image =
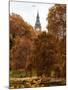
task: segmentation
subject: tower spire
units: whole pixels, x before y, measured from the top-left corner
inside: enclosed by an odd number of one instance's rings
[[[37,11],[36,21],[35,25],[35,29],[39,31],[41,31],[41,26],[40,22],[39,11]]]

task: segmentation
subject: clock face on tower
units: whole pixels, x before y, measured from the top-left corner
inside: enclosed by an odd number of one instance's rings
[[[38,31],[40,31],[40,29],[38,28],[35,29]]]

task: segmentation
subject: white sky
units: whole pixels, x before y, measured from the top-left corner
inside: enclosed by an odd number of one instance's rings
[[[46,4],[32,3],[18,2],[10,2],[10,13],[14,13],[18,14],[23,17],[23,19],[29,23],[33,26],[35,25],[36,18],[37,14],[37,11],[39,11],[40,20],[42,28],[42,32],[44,30],[48,30],[46,28],[47,24],[47,20],[46,20],[48,13],[49,8],[53,6],[55,4]]]

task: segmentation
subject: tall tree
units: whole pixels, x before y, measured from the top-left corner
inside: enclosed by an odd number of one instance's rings
[[[52,69],[53,70],[55,68],[57,68],[58,68],[59,65],[59,69],[60,72],[60,57],[59,46],[59,42],[58,38],[57,38],[53,35],[48,33],[47,35],[46,32],[42,32],[38,37],[37,40],[36,38],[34,44],[35,42],[34,56],[33,60],[34,58],[33,64],[34,64],[37,71],[38,75],[42,75],[43,74],[48,75],[46,74],[50,75]],[[55,72],[57,72],[59,71],[56,71],[56,69],[55,70]]]
[[[10,26],[10,68],[14,70],[17,70],[22,69],[22,70],[28,65],[29,61],[29,59],[28,59],[30,56],[32,45],[32,41],[35,36],[36,36],[34,30],[32,26],[25,21],[24,20],[21,16],[18,15],[13,13],[14,14],[11,14],[9,18]]]
[[[50,9],[48,15],[48,27],[47,27],[49,32],[54,34],[58,37],[61,38],[65,36],[66,34],[66,5],[64,4],[56,4],[51,8]]]

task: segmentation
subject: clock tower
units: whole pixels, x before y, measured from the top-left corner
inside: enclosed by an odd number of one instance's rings
[[[37,12],[36,21],[35,25],[35,29],[38,31],[41,31],[41,26],[40,21],[39,12]]]

